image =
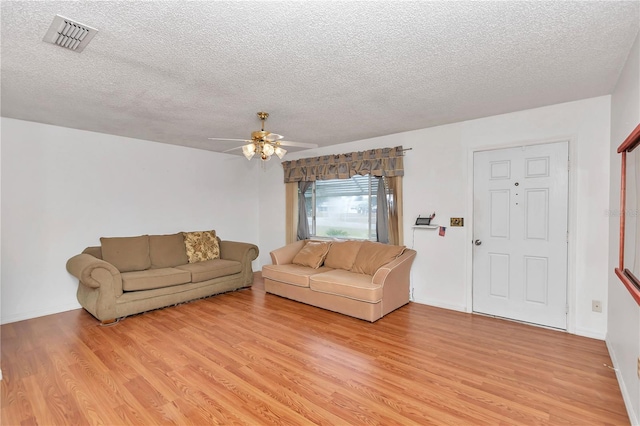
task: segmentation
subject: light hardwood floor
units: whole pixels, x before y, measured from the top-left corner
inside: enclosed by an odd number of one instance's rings
[[[38,424],[44,425],[121,424],[299,424],[354,425],[367,424],[400,425],[450,424],[628,424],[628,419],[614,372],[603,364],[612,365],[604,342],[511,322],[410,303],[373,324],[266,294],[259,277],[252,288],[126,318],[115,326],[103,327],[83,309],[1,326],[2,344],[1,425]]]

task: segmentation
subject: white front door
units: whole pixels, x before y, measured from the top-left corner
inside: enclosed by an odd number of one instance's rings
[[[568,142],[559,142],[474,153],[474,196],[473,311],[566,330],[567,288]]]

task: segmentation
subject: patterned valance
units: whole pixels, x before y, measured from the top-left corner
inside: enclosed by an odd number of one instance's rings
[[[284,170],[284,183],[293,182],[338,179],[348,179],[355,175],[366,175],[394,177],[404,175],[402,146],[391,148],[386,148],[335,155],[330,155],[282,162]]]

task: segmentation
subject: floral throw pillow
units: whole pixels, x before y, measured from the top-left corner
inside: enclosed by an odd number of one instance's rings
[[[190,232],[183,233],[187,257],[189,263],[193,263],[220,258],[220,250],[215,230],[210,231]]]

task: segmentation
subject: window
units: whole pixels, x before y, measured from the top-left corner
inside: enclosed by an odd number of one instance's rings
[[[321,180],[315,181],[313,185],[305,194],[310,233],[312,237],[321,237],[376,240],[377,187],[379,178],[369,175],[363,176],[357,175],[349,179]]]
[[[402,245],[403,238],[402,221],[402,178],[404,174],[403,157],[404,150],[401,145],[393,148],[381,148],[343,154],[325,155],[321,157],[307,158],[283,162],[285,188],[286,218],[286,242],[291,243],[299,239],[340,236],[347,238],[375,239],[382,242],[398,245]],[[360,176],[368,173],[374,176],[384,176],[385,200],[380,199],[380,204],[386,204],[384,211],[376,212],[376,194],[380,181],[377,177]],[[375,223],[377,213],[383,213],[384,223]],[[350,179],[341,179],[342,176],[356,175]],[[374,236],[374,230],[380,228],[379,235]],[[304,190],[304,199],[301,195],[300,189]]]

